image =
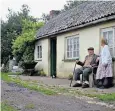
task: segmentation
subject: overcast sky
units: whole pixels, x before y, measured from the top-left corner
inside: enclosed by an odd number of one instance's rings
[[[30,15],[32,15],[32,16],[40,18],[43,12],[44,13],[49,13],[50,10],[58,10],[62,9],[67,0],[0,0],[1,4],[1,16],[3,20],[6,20],[6,16],[8,13],[8,8],[12,9],[14,11],[18,11],[20,10],[22,5],[25,4],[27,4],[30,8]]]

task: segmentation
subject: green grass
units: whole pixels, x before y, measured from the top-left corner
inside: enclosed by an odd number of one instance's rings
[[[34,107],[34,104],[27,104],[25,107],[25,109],[34,109],[35,105]]]
[[[1,76],[2,80],[3,80],[9,83],[13,82],[26,88],[40,92],[47,95],[51,95],[58,94],[56,92],[50,89],[49,89],[46,87],[41,86],[34,82],[21,80],[18,76],[15,78],[10,77],[9,78],[8,73],[2,73]]]
[[[21,75],[23,73],[21,72],[9,72],[8,75]]]
[[[82,92],[76,89],[67,88],[57,87],[53,87],[54,90],[57,90],[58,93],[66,94],[72,96],[70,95],[75,96],[85,96],[93,98],[96,98],[102,101],[115,101],[115,93],[112,93],[110,94],[111,93],[107,94],[109,93],[103,94],[104,93],[100,94],[96,94],[95,92],[97,91],[95,91],[91,93],[86,92]]]
[[[17,111],[15,108],[9,105],[8,104],[3,102],[2,104],[1,102],[1,111]]]
[[[4,81],[9,82],[13,82],[26,88],[40,92],[47,95],[54,95],[59,93],[63,94],[67,94],[75,96],[85,96],[93,98],[95,97],[102,101],[115,101],[115,93],[109,94],[98,94],[90,93],[90,94],[86,92],[82,92],[78,90],[69,88],[65,88],[56,86],[46,86],[43,84],[39,84],[38,86],[38,82],[34,81],[36,82],[29,80],[25,81],[20,79],[18,76],[15,78],[10,77],[9,78],[8,73],[2,73],[2,74],[1,76]]]
[[[115,93],[110,93],[112,94],[106,94],[96,95],[96,97],[103,101],[115,101]]]

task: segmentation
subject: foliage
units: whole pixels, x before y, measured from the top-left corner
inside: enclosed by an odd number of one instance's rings
[[[88,1],[89,0],[82,1],[84,0],[78,0],[80,1],[76,0],[71,0],[67,1],[67,2],[64,6],[64,10],[68,10],[72,8],[76,7],[81,4]]]
[[[8,61],[9,60],[8,55],[11,55],[12,52],[11,47],[12,43],[11,45],[12,39],[14,39],[16,35],[17,35],[15,29],[14,31],[10,28],[14,27],[9,25],[11,23],[7,22],[9,23],[5,23],[4,21],[1,21],[1,62],[6,64]]]
[[[1,24],[1,60],[2,60],[1,62],[5,64],[6,64],[9,58],[7,57],[10,55],[12,55],[12,48],[11,50],[12,44],[12,40],[16,38],[17,35],[21,35],[20,34],[22,31],[22,20],[23,16],[25,16],[23,12],[17,13],[13,12],[12,10],[8,9],[9,13],[7,17],[8,20],[7,21],[3,21],[2,19]],[[25,10],[24,8],[21,10]]]
[[[1,68],[1,72],[8,72],[9,70],[7,66],[5,66],[2,70]]]
[[[68,77],[68,80],[72,80],[73,79],[73,75],[71,73]]]
[[[44,73],[43,68],[40,72],[40,76],[46,76],[45,71]]]
[[[50,20],[50,15],[48,14],[43,13],[42,15],[42,19],[45,23]]]
[[[35,36],[37,29],[39,29],[43,24],[44,23],[40,22],[39,23],[31,21],[26,19],[27,20],[23,20],[23,23],[22,34],[18,36],[16,40],[14,42],[13,40],[13,45],[12,47],[13,51],[13,55],[15,55],[17,59],[18,63],[21,59],[21,61],[28,62],[33,62],[34,58],[34,45],[33,41],[35,40]]]
[[[35,22],[37,21],[37,19],[29,15],[30,10],[28,6],[24,4],[19,12],[15,13],[17,12],[14,12],[10,9],[8,9],[9,12],[7,16],[7,21],[3,21],[2,19],[1,24],[1,62],[5,64],[7,63],[9,59],[9,55],[12,56],[12,41],[16,39],[16,37],[20,35],[22,32],[23,24],[23,20],[25,19]]]
[[[1,110],[4,111],[17,111],[13,106],[9,105],[7,104],[9,103],[2,102],[1,105]]]
[[[76,0],[68,0],[64,6],[63,9],[60,10],[60,12],[66,11],[75,7],[76,7],[81,4],[88,1],[89,0],[82,1],[84,0],[78,0],[80,1]],[[47,14],[43,13],[42,15],[42,19],[45,23],[46,22],[50,20],[50,14]]]
[[[1,68],[1,72],[3,72],[7,73],[9,70],[8,66],[9,62],[6,62],[8,63]]]
[[[8,72],[9,75],[21,75],[23,73],[21,72]]]
[[[26,107],[24,108],[29,110],[30,109],[34,109],[35,105],[34,107],[34,104],[28,104],[25,106]]]
[[[115,93],[110,93],[112,94],[106,94],[100,95],[96,95],[100,100],[105,101],[115,101]]]
[[[35,80],[35,82],[31,80],[25,81],[22,80],[18,78],[14,78],[8,77],[8,73],[3,73],[1,74],[2,80],[3,80],[7,82],[13,82],[17,84],[22,85],[22,86],[27,88],[33,90],[49,95],[57,94],[58,93],[65,94],[69,95],[68,94],[71,96],[87,96],[92,98],[96,98],[102,101],[113,101],[114,103],[115,99],[115,93],[107,93],[101,92],[103,93],[96,93],[98,92],[97,90],[93,90],[93,91],[90,89],[91,92],[88,92],[86,89],[85,93],[83,90],[76,90],[76,88],[74,89],[64,87],[56,86],[51,86],[47,85],[47,87],[45,84],[39,83],[39,81],[36,82]]]

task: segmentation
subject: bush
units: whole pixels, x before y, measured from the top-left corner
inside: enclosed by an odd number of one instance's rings
[[[34,53],[33,55],[34,51],[34,48],[35,44],[34,44],[36,32],[42,25],[43,27],[43,23],[41,22],[35,22],[28,20],[23,20],[23,24],[22,33],[16,37],[17,38],[13,41],[12,45],[13,44],[12,48],[13,52],[13,54],[16,58],[17,62],[22,61],[26,62],[30,62],[34,61]]]
[[[42,70],[40,72],[40,76],[46,76],[45,72]]]
[[[73,75],[71,73],[68,77],[68,80],[73,80]]]
[[[3,67],[5,68],[1,69],[1,72],[7,73],[9,71],[8,67]]]

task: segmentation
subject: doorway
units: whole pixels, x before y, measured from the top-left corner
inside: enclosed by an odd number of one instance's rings
[[[56,77],[56,45],[57,41],[56,38],[51,38],[50,41],[50,76],[55,77]]]

